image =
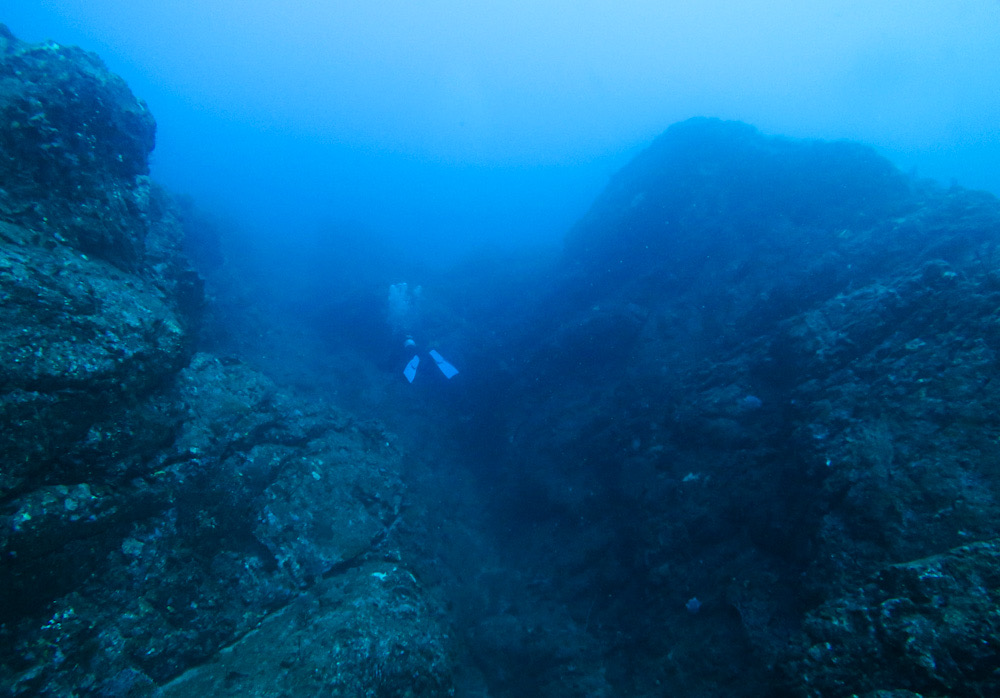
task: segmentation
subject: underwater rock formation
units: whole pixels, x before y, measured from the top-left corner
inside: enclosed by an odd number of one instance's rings
[[[146,107],[94,56],[79,49],[19,42],[0,24],[0,347],[0,589],[0,695],[155,695],[160,685],[242,637],[272,613],[322,581],[314,597],[337,599],[336,640],[344,650],[342,673],[328,671],[323,681],[350,696],[376,689],[394,695],[420,672],[416,695],[442,695],[451,682],[450,670],[434,608],[388,541],[402,514],[401,454],[381,425],[359,421],[326,405],[299,401],[238,360],[196,352],[203,284],[182,254],[184,216],[169,196],[146,177],[155,124]],[[330,659],[304,651],[292,662],[314,693],[317,665]],[[412,651],[410,661],[386,670],[378,652]],[[296,622],[294,613],[274,616],[269,629]],[[370,591],[360,580],[383,590],[375,612]],[[366,654],[371,636],[382,642]]]
[[[201,299],[201,282],[178,251],[183,235],[168,197],[146,177],[146,159],[153,145],[155,125],[146,108],[93,54],[51,43],[37,45],[21,43],[0,26],[0,246],[0,339],[5,359],[0,368],[0,420],[0,453],[6,465],[0,478],[0,497],[6,498],[32,488],[65,481],[79,459],[67,446],[101,438],[91,427],[138,400],[185,364],[192,353]]]
[[[663,685],[685,695],[847,695],[879,690],[907,690],[933,695],[990,695],[999,658],[988,650],[951,661],[959,637],[992,648],[993,630],[961,616],[960,609],[992,607],[958,571],[942,567],[947,592],[921,622],[920,652],[897,658],[905,638],[853,624],[868,639],[849,646],[830,615],[853,603],[873,619],[897,591],[849,596],[904,564],[978,541],[990,547],[1000,535],[1000,387],[993,376],[1000,354],[997,310],[1000,306],[1000,201],[990,195],[913,179],[862,145],[770,138],[743,124],[695,118],[672,127],[622,171],[568,236],[560,281],[540,296],[538,315],[514,319],[500,332],[521,333],[510,352],[523,360],[477,396],[511,396],[504,414],[499,467],[507,497],[504,519],[522,522],[514,537],[526,568],[560,581],[560,597],[606,649],[602,663],[620,693],[653,696]],[[863,680],[871,655],[896,657],[890,668]],[[684,602],[695,595],[703,603],[697,616],[687,612]],[[899,592],[898,603],[926,603]]]
[[[1000,622],[997,615],[1000,566],[997,540],[961,546],[942,554],[884,568],[864,586],[839,599],[831,599],[807,615],[806,627],[812,646],[787,668],[796,681],[807,685],[812,696],[838,695],[849,692],[882,690],[887,686],[929,694],[962,695],[996,695],[1000,689],[997,671]]]
[[[0,219],[30,229],[43,247],[65,245],[124,268],[134,268],[142,263],[149,205],[148,156],[154,147],[155,123],[145,104],[134,97],[121,77],[111,74],[98,56],[75,47],[65,47],[52,42],[30,44],[17,40],[5,26],[0,29],[0,114],[2,118],[0,140]]]
[[[191,213],[146,178],[155,125],[146,108],[91,54],[53,44],[24,45],[0,28],[0,399],[0,692],[6,695],[449,695],[463,671],[474,696],[781,696],[994,695],[997,691],[996,546],[1000,536],[1000,324],[1000,202],[990,195],[916,180],[861,145],[771,138],[746,125],[699,118],[675,125],[620,172],[568,236],[563,260],[516,288],[509,264],[490,277],[455,274],[446,287],[470,309],[466,317],[442,300],[440,323],[462,329],[469,367],[446,395],[382,401],[423,453],[406,453],[385,426],[294,395],[240,359],[198,350],[203,285],[180,251]]]

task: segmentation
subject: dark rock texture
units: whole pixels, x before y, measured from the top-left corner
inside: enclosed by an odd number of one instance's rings
[[[298,596],[288,607],[268,618],[255,630],[210,661],[165,686],[162,695],[166,698],[195,698],[233,693],[243,696],[308,695],[317,694],[350,698],[357,696],[449,696],[452,670],[444,629],[427,620],[430,615],[425,596],[415,576],[391,562],[370,563],[319,583],[311,593]]]
[[[181,253],[189,212],[148,180],[146,158],[153,146],[154,122],[145,107],[97,58],[78,49],[18,42],[0,25],[0,344],[0,589],[0,695],[154,695],[164,683],[243,636],[276,609],[311,592],[298,608],[320,603],[337,603],[336,617],[313,618],[317,626],[335,633],[341,673],[324,675],[344,695],[398,695],[404,681],[414,695],[443,695],[452,679],[436,613],[393,545],[404,505],[400,452],[382,426],[353,418],[321,403],[299,401],[238,360],[196,352],[203,285]]]
[[[399,455],[377,427],[359,424],[328,409],[309,408],[289,400],[267,380],[239,364],[225,366],[213,357],[198,354],[169,390],[153,397],[145,408],[174,427],[168,444],[147,445],[127,482],[111,487],[97,476],[80,485],[45,487],[15,501],[17,507],[4,523],[6,610],[11,651],[7,670],[23,668],[11,684],[14,693],[48,690],[54,693],[80,683],[88,690],[105,690],[108,680],[122,671],[139,672],[159,683],[209,656],[322,577],[355,564],[385,538],[401,511],[402,492],[397,473]],[[102,425],[103,439],[115,444],[122,435]]]
[[[92,54],[50,43],[37,45],[21,43],[0,26],[0,305],[0,340],[6,357],[0,369],[0,454],[6,465],[0,478],[0,498],[44,485],[76,479],[77,456],[67,451],[66,445],[101,438],[91,427],[134,404],[183,366],[192,353],[201,299],[201,281],[178,252],[183,236],[173,204],[146,176],[146,159],[153,146],[155,125],[144,105]]]
[[[685,695],[847,695],[880,689],[936,695],[991,695],[997,663],[993,647],[991,620],[975,626],[963,610],[996,608],[956,570],[941,608],[923,615],[913,655],[898,654],[902,636],[879,630],[877,616],[895,591],[851,597],[870,580],[900,576],[900,564],[1000,536],[1000,421],[998,413],[1000,202],[989,194],[939,186],[904,176],[870,150],[854,144],[796,141],[765,136],[743,124],[697,118],[674,126],[622,171],[568,237],[565,260],[549,289],[538,293],[538,314],[525,320],[523,307],[490,322],[506,343],[482,353],[518,358],[474,397],[491,405],[480,417],[497,436],[490,487],[506,522],[520,522],[504,533],[526,573],[555,580],[549,592],[603,648],[602,664],[610,683],[623,695],[657,695],[662,685]],[[820,653],[813,648],[836,633],[817,619],[850,603],[867,607],[872,626],[855,626],[868,637]],[[882,672],[868,673],[865,656],[895,656]],[[973,655],[952,661],[944,657],[966,640]],[[940,658],[933,670],[907,662],[926,662],[930,654]],[[693,596],[702,603],[696,614],[685,606]]]
[[[259,291],[226,264],[215,225],[149,182],[145,170],[155,127],[145,107],[93,55],[51,44],[25,45],[0,28],[0,448],[0,692],[7,695],[661,696],[994,696],[999,691],[997,542],[1000,538],[1000,201],[989,195],[908,178],[865,146],[766,137],[747,125],[699,118],[673,126],[620,173],[568,237],[564,257],[550,266],[471,265],[429,287],[435,333],[461,347],[461,375],[406,385],[383,342],[372,289],[302,310],[297,325],[260,305],[252,319],[224,320]],[[197,350],[203,287],[182,254],[186,225],[189,246],[228,304],[215,307],[209,338],[227,351],[264,349],[276,371],[346,394],[400,428],[399,440],[381,423],[294,395],[240,358]],[[325,334],[306,330],[326,313],[338,315]],[[335,338],[339,373],[329,367]]]
[[[829,601],[807,615],[806,626],[812,644],[800,659],[788,667],[808,695],[822,696],[881,690],[912,691],[930,695],[994,696],[1000,692],[1000,620],[997,610],[1000,605],[1000,552],[995,539],[957,548],[942,554],[885,568],[861,588],[847,596]]]
[[[187,362],[192,350],[200,292],[199,280],[177,258],[134,275],[59,243],[50,249],[31,242],[32,230],[0,221],[0,338],[6,359],[0,368],[0,414],[5,426],[0,439],[0,452],[8,465],[0,479],[0,496],[8,496],[42,484],[60,480],[75,467],[74,454],[65,451],[68,443],[101,438],[90,428],[148,394]]]
[[[121,78],[108,72],[102,61],[92,53],[54,43],[28,44],[15,39],[4,26],[0,31],[0,183],[0,219],[31,229],[38,243],[47,248],[60,243],[125,268],[134,268],[142,263],[149,193],[147,158],[155,142],[155,122],[144,103],[136,99]]]

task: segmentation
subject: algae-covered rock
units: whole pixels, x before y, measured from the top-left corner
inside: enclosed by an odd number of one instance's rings
[[[992,195],[910,178],[863,145],[771,138],[746,125],[697,118],[672,127],[623,169],[568,236],[563,266],[548,289],[540,289],[535,317],[511,317],[504,350],[519,357],[517,367],[474,396],[489,407],[496,448],[502,518],[522,526],[510,534],[523,565],[556,582],[558,596],[595,637],[629,648],[605,657],[608,673],[619,672],[614,688],[631,695],[657,695],[661,684],[686,695],[811,695],[812,686],[794,671],[776,676],[811,609],[848,596],[880,569],[1000,535],[1000,423],[998,412],[1000,202]],[[973,687],[964,695],[993,695],[986,674],[1000,663],[984,655],[967,674],[950,674],[950,691],[924,683],[845,684],[844,695],[882,689],[955,696],[960,676]],[[922,676],[925,654],[898,657],[892,671]],[[696,595],[700,610],[692,616],[685,603]]]
[[[386,698],[397,696],[429,697],[453,695],[448,637],[438,618],[439,609],[428,603],[417,578],[402,565],[384,561],[365,564],[318,584],[312,593],[300,597],[204,665],[185,674],[162,688],[164,698],[182,698],[235,693],[245,696],[260,696],[318,694],[348,698],[363,696]]]
[[[0,451],[8,465],[0,479],[0,495],[13,493],[36,479],[49,480],[59,472],[50,465],[64,454],[66,442],[85,438],[92,426],[124,403],[134,403],[186,364],[193,344],[193,308],[185,306],[178,294],[170,293],[150,275],[131,275],[100,259],[91,259],[68,246],[40,247],[24,241],[28,230],[0,222],[0,341],[5,359],[0,365],[0,419],[5,427],[0,434]]]
[[[0,25],[0,219],[32,230],[34,242],[47,247],[64,244],[122,267],[134,268],[142,262],[146,229],[145,217],[149,199],[148,156],[154,147],[155,123],[145,104],[135,98],[121,78],[109,72],[99,57],[75,47],[65,47],[52,42],[30,44],[17,40],[5,26]]]
[[[72,481],[79,475],[66,475],[79,465],[67,455],[67,445],[85,440],[95,443],[104,439],[93,425],[122,415],[181,368],[192,354],[202,296],[201,282],[181,253],[183,234],[180,219],[167,194],[147,180],[147,158],[153,146],[155,124],[147,109],[94,54],[49,42],[38,44],[21,43],[0,25],[0,347],[5,358],[0,367],[0,452],[6,466],[0,475],[0,498],[34,486]]]
[[[901,694],[991,696],[1000,692],[1000,678],[997,674],[1000,654],[1000,552],[996,540],[956,548],[943,554],[884,568],[855,593],[828,601],[807,615],[808,649],[784,668],[803,688],[802,695],[819,696],[860,694],[871,695],[896,695]]]
[[[107,467],[93,469],[90,483],[41,487],[12,500],[0,521],[1,580],[5,588],[1,616],[0,689],[15,694],[63,695],[72,689],[85,696],[125,683],[143,685],[164,682],[242,636],[267,615],[327,576],[333,584],[340,574],[372,556],[387,542],[402,513],[403,489],[399,476],[400,454],[378,424],[359,422],[324,405],[299,402],[241,363],[199,354],[165,391],[150,398],[146,410],[172,419],[170,439],[146,442],[147,452],[127,470],[132,478],[109,488],[118,460],[103,452]],[[418,588],[404,594],[399,588],[415,584],[403,571],[386,590],[399,604],[424,605]],[[123,443],[112,427],[104,425],[108,444]],[[337,612],[350,619],[361,612],[353,606]],[[419,653],[411,661],[427,670]],[[368,642],[361,632],[353,643]],[[447,681],[446,672],[433,681]]]
[[[195,353],[203,286],[183,255],[183,216],[169,195],[145,178],[155,125],[146,108],[96,57],[79,49],[19,42],[0,25],[0,350],[0,626],[0,695],[156,695],[157,687],[246,634],[260,621],[323,579],[338,588],[337,576],[383,556],[404,508],[399,451],[379,424],[359,421],[323,403],[300,401],[239,360]],[[304,628],[342,633],[335,645],[344,695],[357,695],[356,687],[423,686],[423,695],[438,695],[451,683],[441,637],[413,576],[392,565],[373,569],[336,612],[337,624]]]

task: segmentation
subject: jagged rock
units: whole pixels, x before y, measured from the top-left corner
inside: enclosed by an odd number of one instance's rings
[[[652,678],[686,695],[811,695],[807,682],[781,679],[774,672],[798,637],[808,610],[848,593],[885,566],[1000,535],[1000,481],[992,464],[1000,460],[1000,388],[993,377],[1000,350],[996,261],[1000,256],[1000,201],[991,195],[915,180],[863,146],[766,137],[747,125],[698,118],[673,127],[621,171],[568,237],[564,263],[551,288],[538,291],[537,316],[512,318],[507,345],[521,363],[477,394],[505,423],[497,467],[508,499],[503,518],[520,522],[519,553],[525,565],[561,582],[562,597],[609,645],[626,636],[628,662],[609,652],[608,667],[635,673],[615,687],[633,695],[657,693]],[[979,672],[967,678],[967,695],[990,695],[986,657]],[[702,604],[693,618],[684,603],[695,595]],[[864,690],[909,688],[886,682]],[[609,589],[606,599],[580,590]],[[512,396],[498,411],[495,394]]]
[[[400,455],[378,425],[361,423],[326,407],[294,401],[267,379],[243,365],[199,353],[168,390],[150,398],[152,413],[170,416],[173,427],[165,442],[145,444],[151,450],[131,465],[131,479],[112,488],[99,477],[120,460],[102,451],[107,466],[94,468],[90,483],[39,488],[12,501],[15,508],[0,520],[0,547],[5,559],[0,574],[6,592],[0,610],[3,619],[0,688],[12,694],[60,695],[72,687],[81,694],[98,693],[122,682],[163,682],[243,635],[269,613],[324,576],[362,562],[388,536],[401,514],[403,491],[399,477]],[[105,448],[128,441],[105,424]]]
[[[1000,599],[1000,550],[995,540],[955,548],[943,554],[884,568],[854,594],[828,601],[807,615],[808,647],[784,668],[795,683],[803,686],[802,694],[812,696],[853,695],[947,695],[988,696],[1000,693],[1000,677],[996,674],[1000,659],[1000,620],[996,614]]]
[[[0,219],[30,229],[37,244],[47,247],[63,244],[122,267],[133,268],[141,263],[147,226],[145,217],[149,196],[147,157],[154,147],[155,123],[145,104],[134,97],[123,80],[109,72],[99,57],[75,47],[64,47],[54,43],[29,44],[16,39],[5,26],[0,26],[0,177]]]
[[[101,437],[92,426],[136,404],[186,364],[192,352],[202,294],[201,282],[180,253],[183,234],[176,211],[166,194],[147,180],[147,157],[153,146],[155,124],[147,109],[94,54],[50,43],[26,44],[0,25],[0,301],[0,343],[5,359],[0,368],[0,454],[7,465],[0,476],[0,499],[34,487],[74,481],[72,459],[66,459],[66,444]]]
[[[874,227],[911,206],[908,180],[887,161],[862,145],[846,142],[801,141],[765,136],[749,125],[699,117],[673,125],[615,176],[584,218],[568,233],[567,260],[585,270],[588,285],[600,289],[613,280],[620,284],[658,269],[668,274],[660,283],[676,289],[696,278],[701,284],[751,265],[781,269],[781,259],[789,250],[800,251],[807,235],[812,257],[819,258],[849,231]]]
[[[192,296],[197,299],[198,285],[185,271],[175,277],[171,289],[151,275],[131,275],[99,259],[91,259],[68,246],[40,247],[27,242],[28,230],[0,222],[0,343],[6,360],[0,365],[0,418],[5,426],[0,436],[0,450],[7,465],[0,480],[0,497],[7,497],[28,487],[63,477],[68,466],[52,465],[64,456],[66,443],[88,438],[89,429],[125,404],[134,404],[186,364],[193,346],[194,321]],[[175,292],[182,285],[186,295]]]
[[[24,45],[0,25],[0,350],[0,589],[0,693],[7,695],[156,695],[161,684],[241,637],[266,616],[327,576],[327,587],[370,560],[391,536],[404,508],[399,451],[379,424],[361,422],[326,405],[299,401],[238,360],[194,353],[203,287],[182,253],[185,213],[145,176],[155,125],[144,105],[90,53],[53,44]],[[340,681],[349,696],[356,686],[423,685],[424,695],[440,695],[451,683],[442,639],[416,581],[402,565],[372,571],[382,598],[359,586],[355,598],[375,607],[366,611],[356,604],[337,609],[336,630],[354,624],[344,649]],[[367,632],[385,633],[378,643],[367,645]]]
[[[187,673],[163,687],[163,698],[198,697],[233,692],[246,696],[299,695],[312,693],[349,698],[356,696],[442,696],[452,694],[452,670],[447,637],[413,574],[396,563],[374,562],[347,571],[336,579],[321,581],[312,594],[302,596],[206,664]]]

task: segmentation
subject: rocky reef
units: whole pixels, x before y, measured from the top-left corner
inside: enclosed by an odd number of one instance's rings
[[[399,686],[413,687],[410,695],[442,695],[450,683],[450,670],[434,608],[394,548],[391,534],[404,506],[400,452],[385,429],[322,404],[299,401],[237,359],[196,352],[203,284],[183,255],[185,212],[146,175],[156,127],[148,110],[96,56],[76,48],[20,42],[0,25],[0,342],[4,359],[0,372],[0,688],[4,695],[153,695],[165,682],[243,637],[271,614],[270,632],[296,620],[310,604],[336,604],[339,663],[300,646],[273,674],[267,666],[226,670],[225,676],[255,681],[259,695],[325,690],[327,695],[399,695]],[[321,590],[283,615],[272,613],[314,587]],[[331,623],[327,615],[308,613],[313,624]],[[408,665],[397,658],[412,651]]]
[[[674,126],[618,174],[568,238],[561,274],[529,323],[508,316],[507,333],[531,327],[507,347],[521,362],[482,394],[506,395],[503,465],[508,520],[521,520],[515,539],[526,568],[560,581],[558,597],[603,649],[600,665],[620,695],[656,695],[662,685],[687,696],[993,695],[998,689],[992,558],[1000,531],[997,404],[1000,202],[991,195],[914,179],[861,145],[768,138],[745,124],[697,118]]]
[[[658,696],[992,696],[1000,692],[997,549],[1000,533],[1000,323],[1000,202],[994,196],[907,176],[864,145],[769,137],[744,124],[697,118],[673,126],[624,168],[571,231],[558,261],[485,259],[427,277],[436,331],[459,346],[463,373],[446,383],[408,386],[391,357],[371,358],[382,343],[367,277],[348,295],[327,287],[302,296],[332,299],[294,313],[259,306],[251,319],[225,320],[258,294],[210,241],[209,220],[150,181],[146,169],[156,126],[146,107],[94,55],[58,44],[23,44],[0,26],[0,475],[0,692],[5,695]],[[289,376],[353,400],[356,412],[296,393],[274,376]],[[211,271],[212,300],[182,251]],[[272,373],[248,357],[264,346]],[[347,368],[330,371],[331,354]]]

